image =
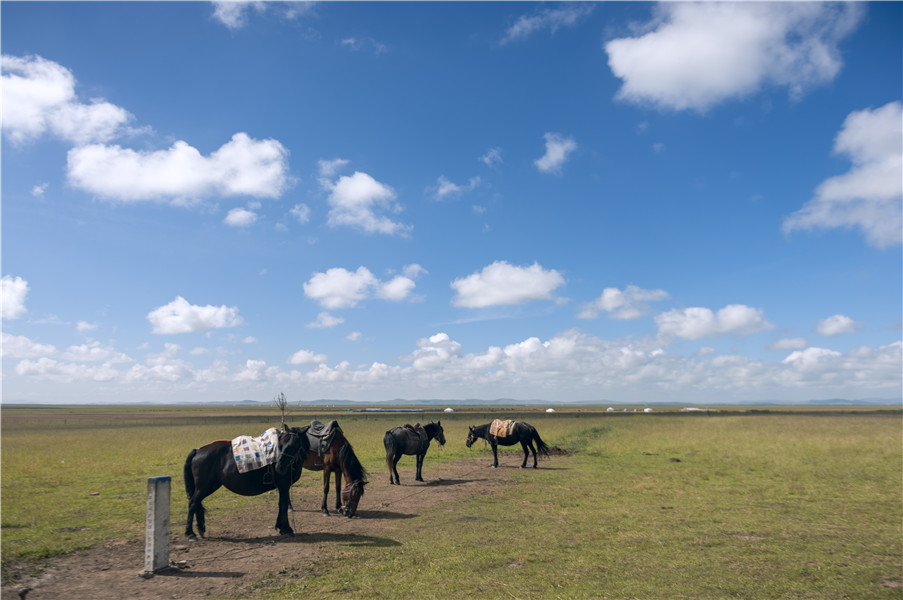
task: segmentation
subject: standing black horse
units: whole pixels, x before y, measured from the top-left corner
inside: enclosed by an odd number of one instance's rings
[[[497,436],[490,433],[491,423],[483,425],[469,427],[469,431],[466,443],[468,449],[478,439],[485,439],[492,448],[494,459],[493,469],[498,467],[497,446],[500,444],[504,446],[510,446],[519,442],[522,446],[524,453],[524,457],[521,468],[526,468],[528,456],[528,448],[533,454],[533,468],[537,468],[537,451],[548,458],[548,447],[543,441],[534,427],[525,422],[515,422],[512,430],[507,436]],[[533,442],[537,443],[534,449]]]
[[[231,440],[216,441],[191,451],[187,457],[183,469],[186,492],[188,496],[188,514],[185,534],[190,539],[196,539],[192,524],[196,517],[199,534],[204,537],[206,531],[205,512],[202,501],[222,486],[235,493],[247,496],[258,495],[277,488],[279,492],[278,515],[275,527],[283,535],[294,535],[293,530],[288,522],[287,511],[290,504],[289,487],[301,477],[301,462],[308,449],[308,440],[300,428],[287,428],[278,435],[278,457],[275,464],[242,473],[238,470],[233,453]]]
[[[444,445],[446,441],[440,420],[438,423],[430,423],[424,426],[417,425],[413,426],[396,427],[386,432],[384,439],[384,444],[386,451],[386,462],[390,477],[390,484],[400,484],[397,465],[402,455],[416,455],[416,481],[424,481],[421,474],[424,459],[431,440],[438,439],[440,445]]]

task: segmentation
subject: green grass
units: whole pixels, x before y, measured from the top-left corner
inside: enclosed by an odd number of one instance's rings
[[[315,595],[326,597],[521,598],[903,598],[903,427],[899,411],[811,414],[789,411],[760,414],[721,413],[713,416],[627,415],[572,409],[549,414],[518,409],[506,412],[535,424],[546,442],[574,453],[553,459],[538,470],[503,470],[509,484],[406,520],[394,521],[386,535],[400,545],[327,545],[318,563],[300,573],[272,574],[255,587],[255,597],[278,599]],[[2,551],[4,573],[9,562],[43,558],[117,538],[142,538],[147,476],[173,476],[173,532],[182,530],[181,465],[188,450],[214,439],[259,432],[277,422],[272,411],[179,411],[117,414],[124,426],[90,421],[112,418],[106,413],[46,413],[44,427],[4,408],[2,438]],[[294,415],[293,424],[337,417],[377,486],[385,484],[382,435],[389,427],[406,421],[443,419],[448,445],[431,449],[427,461],[478,457],[488,463],[492,454],[480,444],[464,448],[467,426],[488,422],[497,412],[460,411],[450,415],[329,413]],[[218,514],[255,500],[218,492],[206,504]],[[302,494],[315,497],[320,478],[301,478]]]

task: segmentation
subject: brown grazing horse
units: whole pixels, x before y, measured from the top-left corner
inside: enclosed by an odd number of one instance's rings
[[[216,441],[191,451],[187,457],[183,469],[186,492],[188,496],[188,514],[185,534],[191,540],[197,539],[192,526],[196,517],[199,535],[204,537],[206,531],[205,512],[202,501],[222,486],[237,494],[248,496],[258,495],[275,489],[279,490],[278,513],[275,527],[281,535],[294,535],[293,530],[288,522],[287,511],[290,505],[289,487],[300,478],[302,458],[308,449],[308,440],[300,428],[287,428],[278,435],[277,459],[275,464],[243,473],[239,472],[233,453],[231,441],[227,440]]]
[[[309,449],[303,459],[302,468],[314,471],[323,471],[323,497],[321,507],[323,515],[328,516],[327,500],[330,486],[330,475],[335,474],[336,511],[350,518],[355,515],[367,481],[367,472],[356,456],[351,445],[344,436],[340,428],[337,428],[328,450],[321,454],[315,449]],[[342,478],[343,474],[347,483],[342,490]]]

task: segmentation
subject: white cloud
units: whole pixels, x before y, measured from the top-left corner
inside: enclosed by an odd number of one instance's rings
[[[782,361],[782,364],[793,366],[801,371],[810,371],[819,369],[820,364],[823,365],[827,359],[829,360],[842,356],[840,352],[815,347],[811,347],[801,351],[795,351]]]
[[[241,325],[243,321],[239,315],[237,307],[217,306],[208,305],[204,306],[192,305],[179,295],[175,300],[150,312],[147,317],[153,326],[153,333],[160,334],[172,334],[206,332],[211,329],[234,327]]]
[[[249,9],[253,8],[255,12],[260,13],[267,11],[269,7],[277,7],[277,14],[286,19],[293,20],[312,11],[316,2],[310,1],[275,2],[231,0],[213,0],[214,9],[213,17],[218,21],[231,30],[239,30],[247,24]]]
[[[500,43],[503,45],[516,40],[524,39],[537,32],[547,30],[554,34],[560,27],[575,27],[580,20],[590,15],[595,7],[591,4],[578,3],[571,5],[566,5],[556,8],[540,10],[531,15],[523,15],[510,27],[506,31]]]
[[[100,99],[93,99],[89,105],[79,101],[75,93],[75,79],[71,72],[59,64],[38,56],[19,57],[4,55],[2,59],[2,71],[3,131],[13,143],[19,144],[35,140],[46,132],[75,144],[82,144],[98,141],[107,141],[127,131],[126,125],[133,117],[126,110]]]
[[[340,41],[342,47],[355,51],[362,51],[366,50],[372,52],[378,56],[387,52],[389,47],[385,44],[369,37],[364,38],[350,37]]]
[[[710,309],[702,307],[692,307],[684,309],[675,309],[659,315],[654,319],[661,335],[693,340],[731,334],[751,334],[769,329],[774,326],[764,318],[761,309],[755,309],[745,305],[728,305],[715,313]]]
[[[841,314],[837,314],[817,322],[816,331],[823,336],[834,336],[844,334],[854,333],[860,328],[860,324],[849,317]]]
[[[481,181],[481,177],[474,177],[469,180],[468,184],[462,186],[454,183],[443,176],[439,176],[436,186],[431,186],[427,188],[427,192],[431,194],[435,200],[440,201],[454,197],[458,197],[464,193],[471,191],[477,187]]]
[[[46,191],[50,184],[46,182],[44,183],[33,186],[31,193],[33,197],[39,198],[44,196]]]
[[[335,317],[326,312],[321,312],[317,315],[317,319],[306,326],[309,328],[331,328],[344,322],[344,319],[340,317]]]
[[[57,354],[57,349],[52,345],[35,342],[28,338],[23,336],[17,336],[2,332],[0,336],[2,343],[0,343],[0,354],[4,358],[34,358],[51,356]]]
[[[381,299],[398,302],[409,298],[416,285],[414,279],[427,271],[417,264],[404,266],[403,275],[398,275],[387,281],[381,281],[362,265],[354,273],[343,268],[333,268],[323,272],[315,273],[303,286],[306,296],[317,301],[325,308],[331,309],[352,308],[372,294]]]
[[[605,46],[612,72],[624,82],[617,97],[631,102],[651,104],[664,109],[701,111],[726,100],[740,98],[756,92],[767,84],[787,87],[792,97],[799,97],[808,89],[831,81],[842,67],[838,43],[856,28],[864,11],[854,3],[730,3],[664,3],[657,5],[657,17],[645,27],[646,31],[642,36],[611,40]]]
[[[624,320],[639,318],[649,313],[649,307],[644,302],[664,300],[669,298],[669,294],[663,290],[646,290],[630,285],[622,291],[616,288],[605,288],[599,298],[580,307],[580,311],[577,316],[583,319],[594,319],[598,317],[599,311],[607,311],[612,318]]]
[[[401,301],[408,297],[417,284],[410,278],[405,276],[399,275],[387,282],[382,283],[376,292],[377,296],[383,299],[393,301]]]
[[[246,227],[252,225],[257,222],[258,216],[255,212],[242,208],[233,208],[228,213],[224,220],[224,223],[230,226],[239,227]]]
[[[903,103],[895,101],[873,110],[869,109],[850,113],[835,140],[834,153],[849,157],[852,167],[847,173],[827,179],[818,186],[813,197],[803,207],[784,221],[784,231],[788,233],[798,229],[860,228],[870,245],[881,248],[903,243],[903,126]]]
[[[397,213],[401,211],[401,207],[396,201],[396,195],[393,189],[377,181],[367,173],[356,172],[351,176],[342,176],[332,187],[328,202],[331,208],[328,217],[328,223],[332,226],[344,225],[360,229],[369,233],[395,234],[409,232],[413,227],[393,221],[387,217],[377,213],[382,211]]]
[[[254,5],[262,6],[262,2],[247,2],[234,0],[220,1],[213,0],[214,10],[214,17],[228,28],[233,30],[242,28],[246,23],[247,9]]]
[[[478,159],[486,165],[486,166],[493,167],[503,162],[501,153],[501,149],[497,147],[493,147],[487,151],[484,155]]]
[[[256,140],[243,133],[237,133],[229,141],[207,157],[184,141],[177,141],[167,150],[144,152],[120,147],[95,144],[72,149],[68,155],[68,179],[73,186],[107,199],[124,202],[155,200],[184,202],[210,196],[227,196],[246,195],[257,197],[275,198],[281,195],[287,185],[287,151],[276,139]]]
[[[328,185],[326,187],[332,188],[332,184],[327,182],[346,166],[351,162],[346,159],[337,158],[330,160],[318,160],[318,172],[321,179],[326,181]]]
[[[301,203],[296,205],[290,210],[290,214],[294,216],[299,223],[304,224],[310,221],[310,208],[305,204]]]
[[[79,320],[76,325],[76,332],[83,333],[97,329],[98,325],[95,323],[91,323],[84,321]]]
[[[23,360],[16,365],[16,375],[66,383],[81,381],[100,382],[108,382],[116,380],[121,374],[112,364],[106,363],[95,365],[67,362],[61,362],[50,358],[45,357],[35,360]]]
[[[354,273],[343,268],[329,268],[325,273],[321,272],[316,273],[303,286],[304,292],[306,296],[315,300],[328,309],[337,309],[354,307],[368,296],[371,289],[378,284],[377,278],[366,268],[361,266]]]
[[[102,346],[99,342],[96,341],[76,346],[71,346],[59,357],[64,360],[73,362],[114,363],[133,362],[133,359],[109,346]]]
[[[298,365],[311,364],[318,364],[323,363],[327,360],[327,356],[323,354],[318,354],[308,350],[299,350],[290,357],[287,362],[290,364]]]
[[[545,139],[546,153],[541,157],[533,162],[541,172],[548,173],[556,173],[560,172],[562,166],[566,161],[571,153],[577,149],[577,145],[573,138],[565,137],[560,134],[550,132],[545,134]]]
[[[453,305],[469,308],[480,308],[493,306],[518,304],[536,300],[555,300],[553,291],[565,283],[564,277],[557,270],[545,270],[537,262],[528,267],[513,266],[504,261],[497,261],[478,272],[452,282],[451,286],[457,293],[453,301]]]
[[[768,345],[768,350],[800,350],[805,348],[809,345],[809,341],[805,338],[782,338],[775,341]]]
[[[28,282],[20,277],[14,277],[7,275],[0,280],[0,304],[0,316],[6,320],[19,318],[27,312],[25,302],[29,289]]]

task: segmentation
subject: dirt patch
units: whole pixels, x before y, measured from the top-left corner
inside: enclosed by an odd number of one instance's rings
[[[229,516],[214,510],[208,516],[208,538],[188,543],[182,534],[170,538],[170,569],[149,579],[139,577],[144,565],[144,541],[123,541],[49,560],[39,576],[30,576],[25,564],[10,565],[7,574],[16,579],[0,589],[3,598],[17,598],[20,590],[30,588],[26,599],[117,600],[128,598],[138,600],[178,599],[191,600],[212,597],[248,596],[254,587],[298,580],[310,573],[320,555],[339,546],[400,546],[406,528],[423,513],[436,510],[441,505],[505,484],[509,470],[520,465],[509,464],[497,469],[490,468],[491,459],[482,458],[445,463],[424,474],[426,483],[413,482],[413,468],[400,470],[402,485],[389,485],[387,473],[374,472],[355,519],[320,515],[320,494],[292,492],[292,500],[296,510],[288,516],[297,534],[293,537],[280,537],[274,530],[277,497],[275,493],[265,494],[250,509]],[[178,513],[171,515],[173,523],[181,523],[186,515]]]

